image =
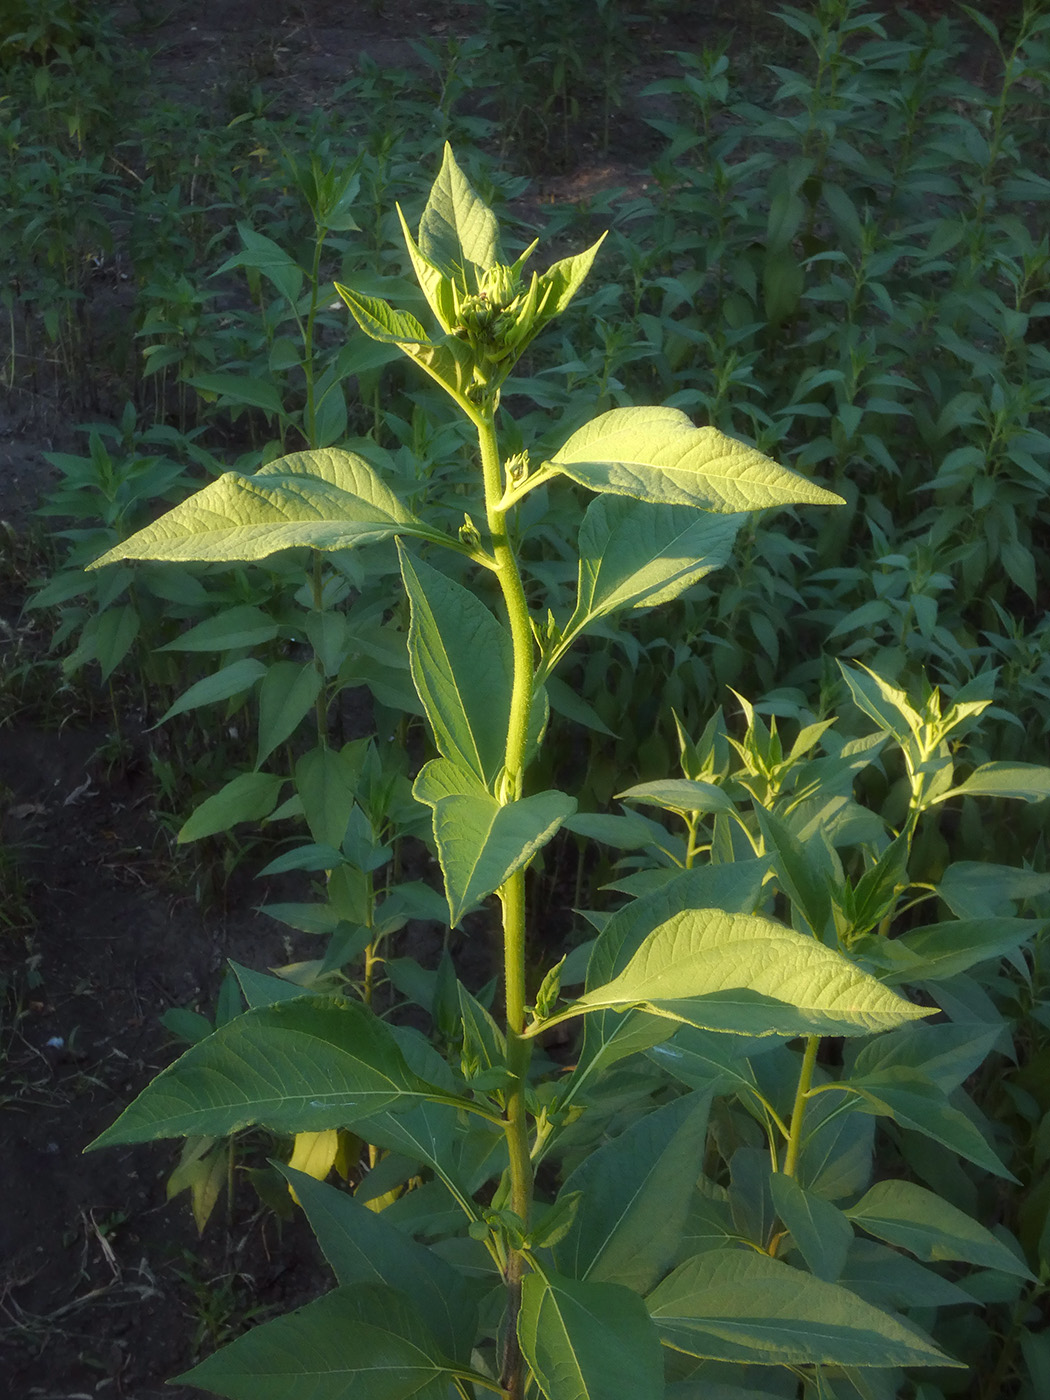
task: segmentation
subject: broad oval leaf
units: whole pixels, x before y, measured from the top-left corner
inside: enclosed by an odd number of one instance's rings
[[[1050,767],[1035,764],[1012,762],[992,762],[981,765],[960,784],[940,796],[937,800],[942,801],[958,796],[984,796],[1010,798],[1035,803],[1050,799]]]
[[[916,1006],[889,989],[834,950],[773,921],[753,915],[728,914],[716,909],[683,910],[653,930],[642,942],[620,974],[604,985],[590,989],[571,1008],[572,1012],[639,1007],[710,1030],[728,1030],[751,1034],[870,1034],[934,1012],[935,1008]]]
[[[794,504],[843,505],[841,497],[778,465],[765,455],[711,427],[696,428],[686,414],[677,409],[664,407],[635,407],[612,410],[598,417],[573,434],[547,465],[592,490],[622,495],[659,505],[688,506],[728,514]]]
[[[223,562],[259,560],[283,549],[302,546],[331,551],[386,539],[398,533],[415,533],[430,539],[436,535],[408,512],[362,457],[333,447],[289,455],[262,468],[251,477],[230,471],[94,562],[91,569],[126,558]]]
[[[371,1114],[435,1099],[449,1103],[453,1096],[427,1083],[410,1070],[392,1033],[367,1007],[344,999],[306,996],[244,1012],[186,1051],[181,1058],[155,1078],[113,1124],[91,1144],[91,1148],[177,1136],[224,1136],[255,1123],[282,1133],[296,1133],[349,1125]]]
[[[300,1400],[307,1394],[314,1400],[447,1400],[451,1364],[442,1354],[406,1295],[381,1285],[354,1285],[338,1288],[292,1313],[257,1326],[175,1380],[236,1400]]]
[[[659,1285],[646,1301],[662,1339],[674,1348],[699,1357],[742,1363],[792,1365],[825,1364],[861,1367],[959,1366],[915,1327],[865,1302],[847,1289],[819,1279],[761,1253],[730,1248],[709,1250],[688,1260]]]
[[[525,1277],[517,1331],[522,1351],[546,1400],[653,1400],[660,1400],[664,1392],[664,1368],[660,1342],[640,1296],[616,1284],[568,1279],[548,1270],[545,1274],[533,1273]]]

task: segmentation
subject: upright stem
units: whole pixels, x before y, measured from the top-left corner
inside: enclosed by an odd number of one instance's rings
[[[493,418],[494,405],[489,403],[474,416],[480,442],[488,529],[498,577],[508,614],[513,650],[512,694],[502,783],[497,796],[504,805],[522,795],[534,676],[534,654],[532,630],[517,560],[506,530],[505,512],[497,507],[504,490],[498,444]],[[525,1095],[532,1041],[521,1038],[525,1022],[525,878],[523,869],[510,877],[499,892],[503,914],[507,1063],[511,1079],[506,1094],[505,1127],[509,1160],[510,1208],[528,1228],[533,1189]],[[524,1379],[522,1360],[517,1338],[524,1260],[520,1251],[510,1248],[505,1273],[507,1292],[507,1321],[501,1382],[511,1400],[522,1400]]]
[[[807,1098],[811,1087],[820,1041],[820,1036],[808,1036],[792,1111],[788,1141],[783,1168],[783,1173],[788,1176],[795,1176],[801,1147],[803,1125]]]

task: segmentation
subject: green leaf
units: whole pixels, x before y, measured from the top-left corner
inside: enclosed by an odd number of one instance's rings
[[[1040,802],[1050,798],[1050,767],[1027,763],[994,762],[981,765],[962,783],[935,798],[937,802],[960,796],[986,796],[1017,799],[1032,803]]]
[[[657,806],[663,809],[685,815],[695,812],[735,812],[735,804],[726,792],[716,785],[697,780],[684,779],[666,779],[636,785],[618,794],[617,800],[627,799]]]
[[[903,999],[835,951],[806,936],[759,916],[727,914],[716,909],[681,911],[648,935],[619,976],[605,985],[587,991],[570,1009],[575,1013],[608,1007],[622,1009],[635,1006],[710,1030],[727,1030],[750,1034],[869,1034],[933,1012],[934,1008],[917,1006]]]
[[[546,1400],[641,1400],[660,1400],[664,1391],[663,1359],[659,1340],[639,1296],[616,1284],[575,1280],[547,1271],[525,1276],[517,1331],[522,1351]]]
[[[831,901],[824,868],[810,850],[782,820],[756,803],[755,814],[767,848],[774,855],[777,875],[782,888],[791,900],[793,910],[802,916],[815,938],[822,939],[831,919]],[[817,851],[822,850],[822,832],[813,838]]]
[[[293,307],[297,304],[302,287],[303,274],[288,252],[273,240],[255,231],[247,222],[239,221],[237,227],[245,248],[230,258],[211,275],[217,277],[235,268],[252,268],[262,272]]]
[[[257,646],[273,640],[279,633],[280,627],[269,614],[254,605],[246,604],[226,609],[200,623],[159,649],[163,651],[222,652]]]
[[[228,372],[216,372],[191,376],[186,382],[202,393],[216,395],[234,405],[246,405],[259,408],[272,415],[279,416],[283,414],[284,409],[279,390],[271,380],[260,379]]]
[[[979,1130],[963,1112],[949,1103],[942,1089],[918,1071],[902,1066],[894,1066],[849,1079],[850,1087],[861,1092],[854,1105],[859,1111],[888,1116],[900,1125],[930,1138],[995,1175],[1010,1180],[1017,1180],[1004,1166]]]
[[[840,662],[839,667],[857,706],[873,720],[879,728],[892,734],[902,746],[907,746],[911,737],[919,738],[923,728],[923,718],[909,702],[904,692],[890,685],[866,667],[848,668]]]
[[[539,278],[539,290],[541,298],[550,289],[542,306],[531,322],[531,328],[525,344],[532,340],[548,323],[567,308],[587,276],[606,235],[603,233],[599,239],[587,249],[555,262]]]
[[[397,346],[405,355],[414,360],[444,387],[462,399],[472,380],[472,365],[469,347],[454,336],[447,336],[437,341],[428,338],[425,330],[416,319],[407,313],[397,311],[380,299],[362,295],[336,282],[335,288],[350,310],[361,329],[374,340]]]
[[[883,979],[889,983],[939,982],[951,978],[981,962],[1000,957],[1019,948],[1039,934],[1046,924],[1046,920],[1000,917],[948,921],[910,931],[893,940],[893,951],[899,970],[892,971]]]
[[[125,604],[119,607],[109,608],[100,615],[94,639],[94,652],[101,671],[101,679],[105,683],[128,653],[140,631],[140,617],[135,605]]]
[[[735,912],[750,912],[760,895],[765,864],[761,860],[700,867],[676,873],[659,892],[628,904],[611,918],[596,941],[587,968],[587,987],[598,986],[625,968],[636,950],[653,930],[681,908],[715,906]],[[638,1012],[598,1011],[585,1016],[581,1050],[571,1082],[573,1093],[578,1092],[594,1075],[626,1057],[652,1048],[673,1033],[673,1024],[664,1018]]]
[[[845,1214],[868,1233],[890,1244],[904,1248],[921,1260],[929,1261],[958,1260],[1031,1279],[1031,1274],[1022,1259],[984,1227],[934,1193],[908,1181],[879,1181]]]
[[[366,1006],[342,999],[306,996],[245,1012],[200,1041],[152,1081],[109,1129],[91,1144],[91,1148],[186,1135],[224,1136],[256,1123],[283,1134],[347,1126],[364,1117],[393,1107],[407,1108],[429,1099],[449,1100],[449,1096],[411,1072],[391,1031]]]
[[[567,1178],[561,1193],[583,1193],[573,1223],[554,1251],[556,1267],[573,1278],[622,1284],[641,1294],[651,1288],[676,1257],[694,1190],[697,1165],[704,1157],[710,1096],[702,1093],[686,1095],[640,1118],[611,1142],[591,1153]]]
[[[246,821],[259,821],[273,811],[285,780],[278,775],[260,772],[241,773],[225,785],[219,792],[204,800],[180,829],[177,839],[180,844],[189,842],[230,830],[233,826]]]
[[[477,1326],[477,1304],[465,1278],[433,1251],[421,1245],[348,1194],[287,1166],[277,1167],[291,1184],[322,1250],[340,1285],[383,1284],[409,1296],[419,1317],[446,1356],[465,1364],[470,1362]]]
[[[295,731],[305,716],[313,710],[321,685],[321,676],[313,662],[300,663],[289,661],[277,661],[267,669],[259,693],[258,751],[256,761],[257,767]]]
[[[236,1400],[301,1400],[306,1393],[314,1400],[447,1400],[450,1363],[442,1357],[409,1298],[392,1289],[375,1285],[337,1288],[293,1313],[258,1325],[175,1380]]]
[[[342,845],[353,808],[358,772],[350,752],[318,746],[308,751],[297,760],[295,767],[295,784],[302,801],[303,813],[315,843],[339,849]]]
[[[434,831],[450,909],[450,925],[454,927],[466,912],[505,883],[512,874],[525,866],[575,809],[575,799],[551,790],[503,805],[487,794],[455,795],[439,798],[433,806]]]
[[[618,408],[598,417],[573,434],[547,465],[591,490],[622,495],[660,505],[687,506],[729,514],[792,504],[842,504],[840,497],[783,468],[759,452],[711,427],[695,428],[690,419],[676,408]]]
[[[948,866],[937,886],[938,895],[959,919],[992,918],[1012,912],[1012,903],[1050,893],[1050,874],[1031,870],[978,861],[959,861]]]
[[[736,1249],[714,1249],[690,1258],[659,1285],[646,1301],[664,1343],[691,1355],[734,1362],[787,1365],[828,1364],[861,1367],[957,1365],[915,1327],[862,1301],[848,1290],[806,1274],[764,1254]]]
[[[296,1000],[303,996],[303,988],[282,978],[259,972],[229,960],[229,965],[235,975],[240,986],[249,1009],[272,1005],[280,1001]]]
[[[323,448],[283,457],[249,476],[228,472],[93,563],[91,569],[124,558],[222,562],[257,561],[283,549],[305,546],[327,551],[346,549],[405,533],[442,539],[409,513],[361,456],[333,448]]]
[[[259,678],[267,675],[267,667],[258,660],[244,658],[225,667],[189,687],[169,708],[154,727],[158,727],[174,716],[201,706],[218,702],[251,688]]]
[[[481,269],[487,269],[502,261],[498,223],[494,214],[477,195],[455,159],[450,146],[446,142],[441,169],[432,187],[419,227],[419,247],[424,256],[432,265],[457,278],[464,290],[474,291],[475,287],[467,280],[466,266],[468,262]]]
[[[408,648],[413,681],[434,732],[438,750],[456,765],[475,774],[486,785],[492,785],[503,764],[510,711],[513,670],[511,637],[476,595],[425,563],[411,558],[406,550],[399,549],[402,573],[411,608]]]
[[[835,1283],[842,1273],[854,1235],[846,1215],[830,1202],[808,1191],[793,1177],[786,1176],[783,1172],[773,1172],[770,1178],[770,1188],[774,1207],[810,1270],[815,1276],[829,1283]]]

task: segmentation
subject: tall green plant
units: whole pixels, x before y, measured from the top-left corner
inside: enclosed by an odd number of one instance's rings
[[[532,993],[527,983],[527,868],[576,810],[572,795],[528,783],[547,723],[546,682],[580,636],[622,610],[667,602],[728,558],[740,513],[796,503],[835,505],[837,498],[742,444],[665,407],[615,409],[586,423],[543,463],[500,452],[499,389],[529,342],[568,305],[591,267],[598,245],[526,278],[530,249],[507,264],[495,220],[447,150],[409,254],[437,330],[372,297],[340,289],[358,324],[377,341],[395,345],[438,384],[477,433],[481,487],[456,535],[413,514],[362,456],[330,447],[287,456],[248,476],[230,472],[96,562],[136,559],[247,561],[296,547],[328,552],[395,537],[409,606],[411,674],[437,750],[415,778],[414,795],[428,808],[452,928],[495,893],[503,964],[502,1023],[443,963],[434,1003],[448,1058],[417,1033],[381,1020],[364,1000],[307,994],[285,980],[238,970],[249,1009],[204,1038],[154,1081],[94,1146],[182,1135],[220,1137],[254,1122],[291,1135],[351,1132],[380,1151],[372,1197],[407,1178],[398,1160],[431,1178],[378,1212],[292,1168],[285,1168],[340,1284],[296,1314],[258,1327],[188,1373],[185,1381],[230,1397],[469,1397],[484,1389],[517,1400],[538,1390],[549,1400],[655,1398],[710,1363],[784,1365],[793,1394],[799,1375],[827,1395],[830,1376],[854,1368],[953,1364],[917,1326],[846,1286],[813,1239],[830,1230],[840,1271],[852,1227],[820,1198],[815,1158],[839,1138],[813,1145],[805,1176],[804,1106],[819,1086],[818,1036],[862,1037],[916,1024],[934,1008],[912,1003],[814,932],[769,918],[763,886],[768,864],[721,832],[716,860],[662,877],[600,926],[581,994],[561,1003],[559,984],[579,975],[559,962]],[[683,1094],[678,1078],[640,1056],[685,1026],[730,1063],[743,1040],[753,1054],[807,1036],[805,1053],[778,1059],[780,1083],[758,1091],[775,1143],[763,1178],[753,1151],[734,1163],[738,1224],[723,1230],[717,1186],[702,1175],[713,1084]],[[516,509],[537,487],[561,484],[568,518],[577,496],[562,479],[593,494],[577,530],[577,604],[568,618],[544,610],[541,576],[522,567]],[[562,1070],[541,1049],[549,1030],[567,1020],[585,1027],[576,1064]],[[764,1208],[769,1171],[783,1230],[773,1231]],[[790,1230],[807,1268],[777,1258]],[[610,1143],[602,1135],[627,1109],[629,1125]],[[428,1250],[411,1239],[415,1230],[440,1243]]]

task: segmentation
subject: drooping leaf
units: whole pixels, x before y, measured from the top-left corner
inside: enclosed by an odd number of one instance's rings
[[[426,1248],[345,1192],[284,1167],[280,1168],[294,1188],[320,1246],[340,1285],[381,1283],[411,1298],[417,1313],[442,1350],[451,1359],[468,1364],[475,1341],[478,1308],[474,1294],[464,1277],[432,1250]]]
[[[1050,799],[1050,767],[1034,764],[1010,762],[993,762],[981,765],[962,783],[937,797],[935,801],[944,801],[957,796],[984,796],[1010,798],[1035,803]]]
[[[242,658],[193,684],[172,704],[157,723],[158,727],[177,715],[198,707],[219,702],[251,688],[259,679],[267,674],[267,668],[263,663],[253,658]]]
[[[432,567],[411,557],[403,548],[400,552],[403,578],[412,608],[408,644],[413,680],[430,722],[439,751],[452,762],[476,775],[486,785],[493,781],[504,761],[513,673],[511,638],[480,598]]]
[[[861,1093],[855,1104],[860,1111],[888,1116],[902,1126],[928,1137],[996,1175],[1011,1180],[1016,1180],[1002,1163],[979,1129],[962,1111],[949,1103],[943,1090],[920,1072],[904,1065],[874,1070],[862,1076],[852,1076],[849,1083]]]
[[[655,1289],[646,1301],[662,1339],[675,1348],[697,1356],[728,1361],[788,1365],[827,1364],[861,1367],[958,1365],[913,1326],[866,1303],[846,1289],[793,1268],[762,1253],[737,1249],[714,1249],[688,1259]]]
[[[711,1030],[727,1030],[750,1034],[869,1034],[933,1012],[906,1001],[832,949],[769,920],[751,915],[731,915],[716,909],[681,911],[648,935],[619,976],[602,986],[589,989],[571,1008],[574,1012],[638,1007]]]
[[[295,766],[295,783],[302,802],[303,814],[315,842],[338,850],[345,836],[354,802],[357,773],[350,751],[318,746],[309,750],[298,759]]]
[[[868,1233],[890,1244],[903,1247],[922,1261],[960,1260],[1027,1278],[1033,1277],[1023,1260],[987,1229],[936,1194],[912,1182],[897,1180],[877,1182],[855,1206],[846,1209],[846,1215]]]
[[[575,800],[562,793],[552,790],[502,805],[488,794],[467,796],[453,795],[438,799],[433,808],[434,832],[448,899],[451,925],[455,926],[466,912],[505,883],[512,874],[526,866],[536,852],[554,835],[567,815],[575,810]]]
[[[979,861],[958,861],[948,866],[937,886],[937,893],[959,919],[992,918],[1013,913],[1013,902],[1037,897],[1050,892],[1050,874],[1026,869]]]
[[[899,971],[888,972],[884,980],[892,984],[945,981],[984,961],[1002,956],[1017,949],[1040,933],[1047,920],[1000,917],[948,921],[909,931],[893,941],[893,952]]]
[[[854,1236],[846,1215],[829,1201],[806,1190],[796,1179],[781,1172],[774,1172],[769,1179],[773,1205],[811,1272],[817,1277],[829,1283],[837,1282],[841,1274]]]
[[[267,669],[259,692],[259,713],[257,767],[293,733],[307,713],[313,708],[321,687],[321,676],[312,662],[277,661]]]
[[[696,812],[734,812],[735,805],[727,793],[717,785],[693,779],[680,778],[659,780],[635,785],[617,795],[617,799],[625,799],[652,805],[681,814]]]
[[[306,545],[325,551],[346,549],[405,533],[441,538],[409,513],[360,455],[326,447],[283,457],[249,476],[228,472],[93,563],[92,568],[120,559],[200,560],[214,562],[257,561],[283,549]]]
[[[219,613],[206,619],[163,646],[162,651],[220,652],[258,646],[277,638],[280,625],[263,609],[248,603],[224,609]]]
[[[216,793],[202,802],[178,832],[178,843],[185,843],[228,830],[240,822],[261,820],[273,811],[285,780],[278,775],[261,772],[240,773]]]
[[[710,1099],[705,1093],[684,1096],[636,1121],[615,1139],[592,1152],[566,1180],[562,1193],[583,1193],[571,1227],[554,1248],[555,1263],[562,1272],[574,1278],[619,1283],[641,1294],[647,1291],[675,1259],[695,1185],[697,1166],[703,1156]]]
[[[184,1135],[223,1136],[255,1123],[285,1134],[345,1126],[389,1108],[406,1108],[430,1099],[451,1097],[411,1072],[391,1031],[366,1006],[342,999],[305,996],[245,1012],[187,1050],[181,1058],[154,1079],[91,1148]]]
[[[340,1287],[292,1313],[258,1325],[175,1380],[236,1400],[300,1400],[307,1393],[315,1400],[446,1400],[451,1364],[441,1353],[407,1296],[390,1288],[371,1284]]]
[[[696,428],[684,413],[671,407],[619,408],[599,416],[573,434],[547,465],[592,490],[622,495],[659,505],[686,506],[730,514],[792,504],[841,504],[840,497],[783,468],[753,448],[725,436],[713,427]]]
[[[589,504],[579,535],[579,576],[576,609],[564,630],[567,634],[583,630],[593,620],[622,609],[654,606],[670,600],[728,560],[740,522],[731,516],[712,515],[681,506],[655,506],[623,497],[601,495]]]
[[[522,1351],[546,1400],[621,1400],[626,1395],[635,1400],[661,1400],[664,1389],[663,1359],[659,1339],[639,1295],[617,1284],[570,1279],[547,1271],[530,1274],[524,1279],[518,1333]]]

